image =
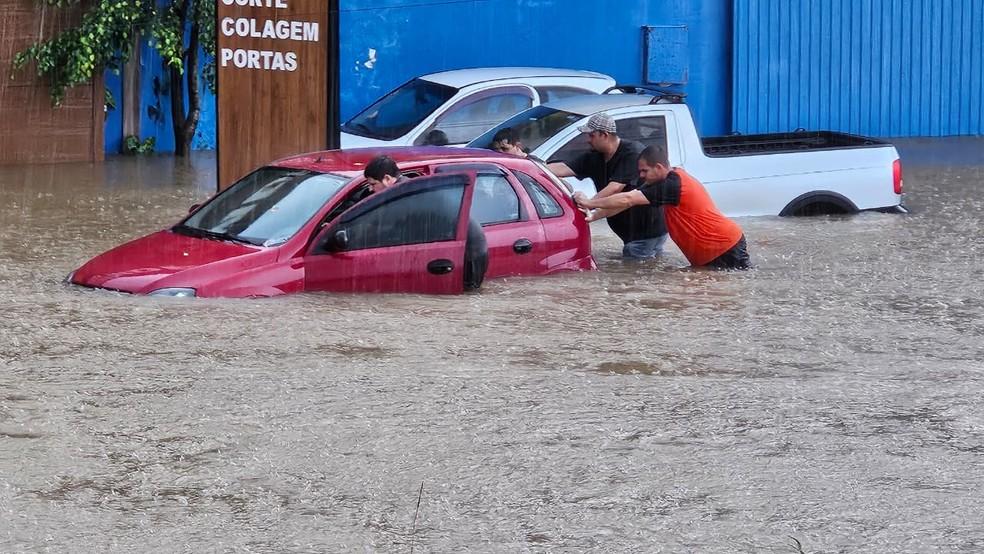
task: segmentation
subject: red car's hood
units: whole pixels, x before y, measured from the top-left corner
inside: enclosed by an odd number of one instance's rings
[[[135,240],[108,251],[90,260],[75,272],[71,282],[81,285],[137,293],[145,293],[160,287],[154,285],[172,275],[219,261],[245,256],[267,250],[260,247],[223,241],[192,237],[165,230]],[[163,286],[180,286],[171,284],[159,283]]]

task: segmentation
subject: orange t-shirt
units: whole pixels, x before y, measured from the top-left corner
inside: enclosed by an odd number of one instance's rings
[[[664,181],[656,183],[644,184],[640,189],[652,205],[663,205],[665,222],[670,237],[681,250],[692,265],[697,266],[706,265],[736,245],[743,235],[741,228],[734,222],[720,212],[701,183],[680,168],[674,168]]]

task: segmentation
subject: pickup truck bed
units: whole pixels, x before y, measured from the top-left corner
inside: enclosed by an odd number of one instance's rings
[[[705,154],[710,157],[719,157],[799,152],[819,150],[886,146],[888,143],[866,137],[829,131],[819,131],[807,132],[798,132],[746,135],[736,135],[702,138],[702,144]]]

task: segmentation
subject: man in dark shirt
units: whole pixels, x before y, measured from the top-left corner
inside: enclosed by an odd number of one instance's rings
[[[623,140],[618,136],[616,124],[612,117],[604,113],[591,115],[586,125],[578,128],[587,135],[590,151],[569,162],[555,162],[548,165],[549,169],[559,177],[575,176],[579,179],[590,178],[594,183],[597,193],[592,199],[598,199],[633,190],[638,177],[637,160],[644,146],[637,142]],[[644,259],[656,257],[662,253],[662,248],[667,238],[667,232],[659,206],[634,206],[608,218],[608,222],[613,232],[624,241],[623,257],[630,259]]]

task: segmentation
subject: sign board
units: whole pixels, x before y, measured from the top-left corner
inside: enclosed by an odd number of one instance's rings
[[[256,168],[281,157],[337,146],[337,72],[330,69],[337,66],[337,0],[217,0],[217,113],[218,189],[223,189]]]

